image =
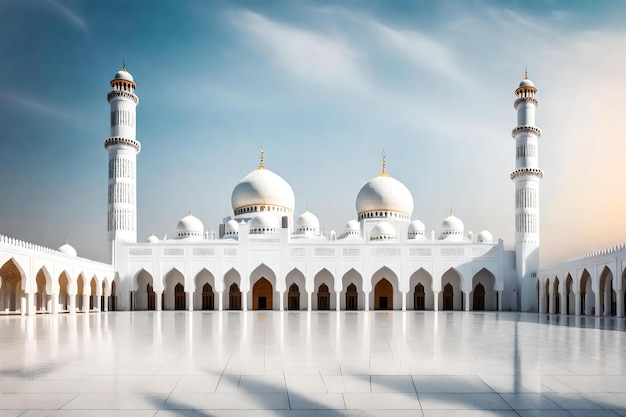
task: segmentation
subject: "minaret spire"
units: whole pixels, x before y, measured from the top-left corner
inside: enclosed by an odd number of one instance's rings
[[[260,164],[258,169],[265,169],[264,158],[264,149],[262,145],[259,149],[260,153]]]
[[[387,171],[386,166],[386,154],[384,150],[382,152],[382,170],[379,176],[390,176]]]
[[[111,250],[112,262],[116,263],[115,254],[116,242],[137,242],[136,181],[136,155],[140,150],[140,143],[136,138],[136,109],[139,99],[135,93],[136,85],[132,76],[126,69],[125,59],[122,59],[122,69],[118,71],[110,82],[112,89],[106,96],[110,105],[110,136],[104,140],[104,145],[109,154],[108,168],[108,218],[107,222],[108,238]]]
[[[517,284],[516,308],[522,311],[534,311],[547,312],[543,306],[537,306],[536,292],[535,288],[539,266],[539,184],[544,175],[538,164],[538,142],[541,135],[541,130],[535,126],[535,114],[538,102],[535,97],[537,90],[532,81],[528,79],[527,67],[523,79],[515,91],[516,99],[513,107],[517,110],[517,126],[513,129],[512,134],[516,144],[516,159],[515,170],[509,175],[515,184],[515,245]]]

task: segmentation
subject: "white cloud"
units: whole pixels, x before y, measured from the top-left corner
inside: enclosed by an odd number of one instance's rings
[[[275,65],[288,73],[305,81],[328,85],[359,88],[365,85],[364,74],[360,71],[358,61],[358,54],[343,40],[273,21],[261,15],[248,11],[236,12],[234,21],[235,25],[248,34],[266,51],[273,60]]]
[[[55,0],[46,0],[46,3],[50,5],[52,10],[57,14],[66,20],[73,25],[77,27],[85,33],[88,33],[88,27],[86,22],[69,8]]]
[[[71,112],[54,105],[50,104],[12,92],[0,91],[0,101],[3,101],[11,105],[16,105],[26,111],[67,121],[76,124],[81,124],[81,120],[73,116]]]

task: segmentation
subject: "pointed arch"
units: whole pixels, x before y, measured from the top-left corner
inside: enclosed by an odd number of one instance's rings
[[[12,257],[4,263],[0,269],[0,276],[2,280],[0,287],[0,310],[18,313],[17,312],[26,313],[22,311],[22,300],[25,295],[24,291],[26,276],[22,268],[16,260]]]
[[[600,275],[599,287],[600,299],[600,305],[596,307],[600,310],[600,315],[609,316],[615,315],[616,306],[613,288],[613,273],[610,267],[605,264]]]
[[[579,286],[580,290],[581,304],[581,313],[585,315],[591,315],[595,314],[595,297],[592,286],[592,280],[591,275],[586,268],[582,271]]]
[[[342,276],[342,286],[345,297],[341,297],[341,308],[345,310],[360,310],[364,309],[364,304],[363,279],[360,273],[353,268],[351,268]]]
[[[226,308],[230,310],[242,310],[242,296],[240,287],[241,285],[241,278],[240,274],[237,269],[231,268],[225,273],[224,278],[224,286],[227,292],[228,302]]]
[[[484,267],[475,274],[472,279],[472,289],[473,294],[470,298],[472,302],[471,310],[483,310],[494,311],[498,309],[497,293],[495,289],[496,281],[495,276],[488,268]],[[482,286],[481,292],[475,293],[476,289],[479,284]]]
[[[141,269],[135,276],[136,287],[134,298],[134,310],[156,310],[156,301],[155,299],[156,295],[154,291],[154,280],[152,275],[145,269]]]
[[[575,304],[574,281],[570,273],[568,273],[565,280],[565,300],[563,308],[565,309],[566,314],[575,314]]]
[[[202,268],[196,275],[194,280],[195,284],[195,288],[193,300],[194,300],[194,310],[216,310],[216,304],[215,299],[216,283],[215,276],[207,268]]]
[[[410,276],[409,283],[409,292],[412,296],[413,305],[408,304],[407,308],[412,308],[415,310],[430,310],[434,309],[434,295],[432,288],[433,279],[431,274],[423,268],[420,268]]]
[[[336,310],[335,278],[331,272],[328,269],[324,268],[315,274],[313,281],[313,289],[315,293],[312,298],[313,310]]]
[[[274,288],[272,284],[269,280],[264,277],[262,277],[255,281],[252,290],[252,310],[273,310],[273,294]]]
[[[441,277],[442,290],[439,296],[439,304],[442,310],[463,310],[463,299],[461,289],[462,277],[459,271],[453,267],[451,267]]]
[[[554,306],[554,313],[561,313],[562,306],[560,294],[560,281],[557,275],[555,278],[552,283],[552,292],[551,290],[552,298],[552,302]]]
[[[375,309],[392,309],[400,310],[402,307],[402,296],[399,290],[399,280],[397,275],[392,269],[387,266],[383,266],[376,271],[372,276],[371,281],[373,289],[370,294],[370,305]],[[382,283],[380,287],[377,285],[386,279],[387,283]]]
[[[285,291],[283,303],[287,310],[306,310],[308,307],[308,298],[306,290],[306,281],[305,276],[298,268],[294,268],[285,276],[285,282],[287,291]],[[293,284],[297,287],[297,291],[292,291]]]
[[[89,294],[89,287],[88,282],[83,272],[78,275],[76,282],[77,286],[76,299],[76,306],[79,311],[85,312],[89,304],[85,305],[83,296]]]
[[[50,313],[52,309],[53,297],[51,293],[52,285],[52,279],[45,266],[42,266],[38,271],[36,275],[36,297],[35,301],[36,307],[36,311],[40,313]]]
[[[248,302],[248,309],[258,310],[256,309],[278,310],[279,299],[272,294],[276,289],[276,274],[270,267],[263,263],[261,263],[249,274],[249,281],[252,286],[252,298]],[[263,282],[257,286],[258,283],[263,279],[268,282]],[[267,293],[271,290],[271,294]]]
[[[185,296],[184,292],[185,284],[185,279],[183,273],[178,268],[174,267],[164,276],[163,305],[163,310],[173,310],[182,309],[178,307],[184,306],[186,308]],[[179,290],[182,287],[183,294],[181,295]],[[182,295],[183,301],[179,300]]]
[[[62,271],[59,276],[58,280],[59,288],[58,298],[59,310],[62,312],[69,312],[70,306],[70,285],[71,281],[70,276],[66,271]]]

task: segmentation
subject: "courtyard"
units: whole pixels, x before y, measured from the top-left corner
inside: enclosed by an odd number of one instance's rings
[[[0,416],[232,416],[465,416],[626,416],[626,319],[502,312],[324,312],[232,311],[214,312],[144,311],[79,314],[0,317]]]

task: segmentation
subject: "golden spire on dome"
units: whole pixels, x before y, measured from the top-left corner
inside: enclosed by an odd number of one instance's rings
[[[526,80],[528,80],[528,74],[527,67],[525,67],[525,71],[524,78]]]
[[[192,215],[192,210],[191,206],[189,206],[188,215],[188,216],[192,216],[193,214]]]
[[[450,216],[453,216],[453,210],[451,206],[450,209]]]
[[[125,64],[125,59],[123,56],[122,61],[122,69],[120,70],[127,72]]]
[[[382,172],[378,175],[384,177],[388,177],[391,176],[387,173],[386,166],[386,154],[384,150],[383,149],[382,156]]]
[[[309,207],[308,202],[307,200],[306,205],[305,211],[308,212],[309,212]]]
[[[260,164],[258,169],[265,169],[264,158],[264,149],[262,146],[259,148],[260,154]]]

